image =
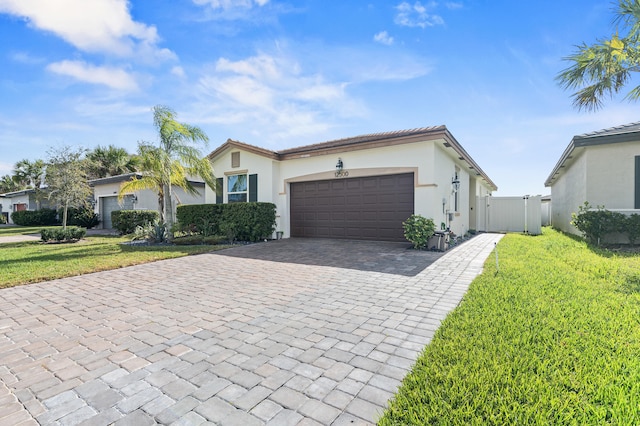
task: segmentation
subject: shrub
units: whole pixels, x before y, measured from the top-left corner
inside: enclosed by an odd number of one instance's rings
[[[52,209],[39,209],[41,210],[30,211],[26,210],[13,212],[11,216],[12,221],[17,225],[26,226],[45,226],[54,225],[58,223],[56,210]]]
[[[640,215],[634,213],[627,217],[625,225],[626,231],[630,244],[634,245],[636,241],[640,238]]]
[[[181,205],[176,208],[176,219],[178,223],[178,230],[180,231],[205,235],[214,235],[220,233],[220,224],[222,217],[222,212],[225,204],[200,204],[196,205]]]
[[[435,225],[433,220],[423,217],[423,216],[415,214],[411,216],[403,223],[404,235],[407,240],[412,243],[415,249],[426,249],[429,238],[435,234]]]
[[[134,232],[137,226],[145,226],[159,221],[159,214],[157,211],[149,210],[118,210],[111,213],[112,226],[122,234],[130,234]]]
[[[81,240],[86,234],[86,229],[79,227],[68,227],[65,229],[61,227],[57,228],[42,229],[40,232],[41,236],[41,240],[44,242],[54,241],[61,242],[73,242]]]
[[[157,222],[153,223],[149,223],[145,225],[140,225],[135,228],[134,233],[132,241],[139,240],[146,240],[152,243],[162,243],[167,241],[167,237],[168,235],[167,231],[166,224]]]
[[[1,213],[0,214],[0,224],[7,224],[7,220],[5,215]]]
[[[600,245],[602,239],[608,234],[619,232],[626,233],[626,224],[627,220],[626,216],[620,213],[607,210],[603,206],[599,206],[595,209],[586,201],[579,209],[578,213],[572,213],[572,219],[571,224],[579,230],[587,241],[593,244]]]
[[[275,225],[276,219],[275,215],[276,207],[274,203],[254,202],[246,203],[234,203],[224,205],[222,219],[222,223],[227,224],[227,230],[232,229],[236,239],[240,241],[250,241],[254,242],[263,239],[271,237],[275,229]]]
[[[76,208],[68,208],[67,215],[68,213],[67,221],[67,225],[74,226],[78,226],[83,227],[87,229],[91,229],[100,223],[98,215],[94,212],[93,208],[87,205],[82,207]],[[61,218],[63,213],[61,208],[58,214]]]
[[[247,203],[217,204],[187,205],[178,206],[176,215],[181,231],[200,234],[205,236],[223,234],[231,241],[237,240],[242,241],[257,241],[271,237],[275,228],[275,203],[249,202]]]

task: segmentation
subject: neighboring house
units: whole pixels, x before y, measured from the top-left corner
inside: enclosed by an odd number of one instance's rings
[[[628,214],[635,212],[640,214],[640,122],[629,124],[574,136],[546,181],[545,186],[550,187],[552,200],[551,213],[551,224],[557,229],[579,235],[579,231],[570,224],[572,213],[576,213],[586,200],[594,207],[603,206],[607,209]]]
[[[225,203],[249,201],[272,202],[277,206],[277,231],[282,231],[285,237],[320,237],[404,241],[402,222],[415,213],[433,219],[437,228],[449,228],[460,236],[470,229],[476,229],[476,214],[474,210],[477,198],[491,194],[497,187],[462,147],[445,126],[416,129],[365,135],[283,150],[277,152],[231,140],[227,141],[208,156],[218,177],[218,194],[207,188],[207,202]]]
[[[139,173],[129,173],[121,175],[91,180],[89,182],[94,191],[94,211],[99,215],[101,223],[99,227],[106,229],[112,229],[111,212],[119,210],[158,210],[159,206],[157,193],[151,190],[144,190],[131,193],[124,196],[121,202],[118,199],[118,194],[122,183],[143,176]],[[176,187],[173,188],[174,208],[180,204],[201,204],[205,202],[205,183],[200,181],[190,180],[191,184],[198,190],[198,194],[194,195],[186,193],[183,189]]]
[[[551,195],[546,195],[541,198],[541,226],[551,226],[551,208],[552,204],[551,199]]]
[[[11,212],[11,208],[10,199],[6,197],[5,196],[4,194],[0,194],[0,215],[4,217],[4,221],[0,221],[0,223],[9,223],[9,213]]]
[[[18,211],[29,210],[36,210],[43,207],[48,207],[47,201],[38,203],[36,197],[36,189],[26,189],[23,190],[0,194],[0,213],[4,215],[8,219],[8,223],[13,223],[11,219],[11,213]]]

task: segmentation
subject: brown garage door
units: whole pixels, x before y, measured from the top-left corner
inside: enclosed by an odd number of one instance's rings
[[[414,211],[414,180],[413,173],[403,174],[294,183],[291,184],[291,236],[296,237],[318,237],[396,241],[405,241],[403,234],[402,224]]]

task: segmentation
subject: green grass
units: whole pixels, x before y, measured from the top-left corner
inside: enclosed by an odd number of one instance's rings
[[[448,316],[407,377],[380,421],[379,425],[462,424],[528,425],[640,424],[640,256],[591,250],[585,243],[546,228],[542,236],[530,237],[512,234],[505,236],[499,244],[500,271],[497,275],[493,255],[486,261],[484,273],[473,282],[461,305]]]
[[[0,243],[0,288],[49,280],[59,278],[112,269],[176,257],[218,250],[229,246],[206,246],[202,245],[184,246],[137,246],[121,245],[122,242],[128,241],[127,237],[105,236],[93,236],[79,242],[71,244],[43,244],[39,242]]]
[[[7,226],[0,226],[0,237],[7,236],[23,235],[32,234],[39,234],[42,229],[47,228],[58,228],[55,226],[48,226],[50,227],[42,226],[33,227],[21,226],[16,226],[11,225]]]

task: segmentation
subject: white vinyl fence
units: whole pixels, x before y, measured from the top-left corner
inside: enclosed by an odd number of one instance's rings
[[[490,232],[513,232],[528,233],[533,235],[537,235],[541,233],[541,196],[517,197],[495,197],[488,196],[484,197],[477,197],[476,206],[476,223],[479,231]]]

